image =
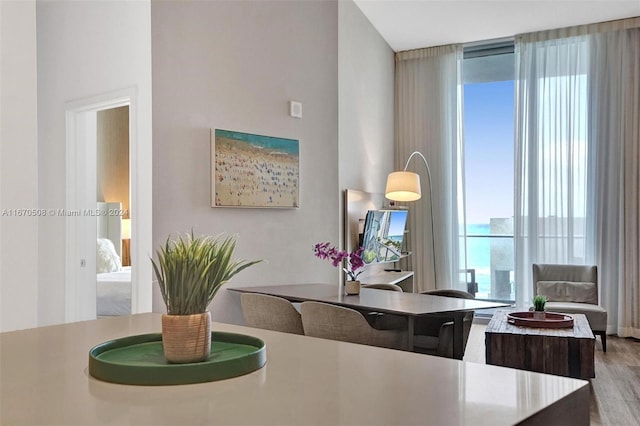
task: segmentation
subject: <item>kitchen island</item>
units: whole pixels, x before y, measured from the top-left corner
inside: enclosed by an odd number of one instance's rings
[[[438,425],[589,424],[589,387],[586,381],[399,351],[213,322],[213,330],[245,334],[261,338],[267,345],[267,364],[257,371],[235,378],[206,383],[170,386],[134,386],[109,383],[95,379],[88,374],[88,352],[96,344],[125,336],[161,332],[161,314],[140,314],[11,332],[0,333],[0,424],[41,425],[81,424],[86,425],[206,425],[392,425],[431,424]]]

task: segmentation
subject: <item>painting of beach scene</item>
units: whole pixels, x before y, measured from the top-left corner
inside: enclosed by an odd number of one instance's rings
[[[212,159],[211,173],[212,183],[212,207],[254,207],[295,208],[299,207],[299,140],[272,137],[227,130],[214,129],[211,136],[212,147],[211,151]]]

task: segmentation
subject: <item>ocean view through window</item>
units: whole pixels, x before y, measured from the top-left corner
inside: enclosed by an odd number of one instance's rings
[[[476,298],[481,299],[507,301],[515,301],[513,224],[514,204],[514,100],[513,53],[467,58],[462,65],[465,77],[464,92],[464,149],[466,237],[465,241],[467,268],[475,271]]]

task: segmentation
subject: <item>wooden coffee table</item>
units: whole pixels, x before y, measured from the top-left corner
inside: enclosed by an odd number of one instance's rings
[[[485,337],[486,351],[486,363],[496,365],[577,378],[586,379],[595,377],[594,358],[595,339],[587,319],[583,314],[571,314],[574,319],[574,326],[570,328],[534,328],[517,326],[507,323],[508,310],[498,310],[493,316],[486,329]]]

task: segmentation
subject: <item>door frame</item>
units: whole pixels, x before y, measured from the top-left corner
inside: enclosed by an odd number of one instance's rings
[[[129,106],[130,216],[132,221],[131,242],[132,277],[131,284],[131,313],[151,312],[152,306],[152,294],[151,263],[145,261],[151,252],[152,238],[152,175],[151,138],[139,138],[140,131],[144,124],[140,122],[139,105],[136,87],[131,87],[66,103],[66,212],[78,212],[78,216],[66,215],[65,274],[65,322],[96,319],[96,288],[86,283],[95,281],[96,267],[96,217],[84,213],[96,209],[97,141],[97,112],[118,107]]]

